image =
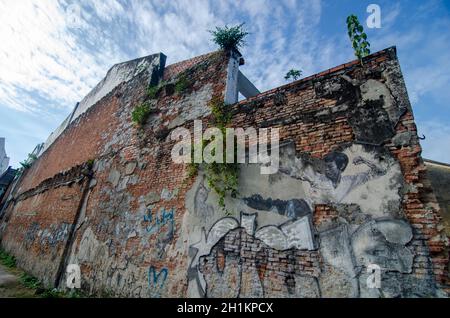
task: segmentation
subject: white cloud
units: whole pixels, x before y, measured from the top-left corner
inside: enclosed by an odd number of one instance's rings
[[[435,1],[419,9],[412,16],[406,15],[408,11],[397,3],[392,7],[385,10],[388,14],[382,18],[388,21],[379,29],[373,32],[373,36],[369,38],[374,51],[395,45],[397,48],[401,65],[412,104],[421,107],[423,97],[429,95],[437,101],[450,99],[450,92],[448,88],[450,84],[450,60],[445,52],[450,52],[450,19],[432,19],[429,11],[436,8],[437,2]],[[425,11],[429,15],[424,17]],[[423,27],[426,20],[426,28]]]
[[[207,2],[199,0],[164,2],[101,0],[77,2],[69,0],[41,0],[19,1],[0,0],[1,9],[0,16],[1,25],[0,34],[0,81],[2,85],[0,92],[0,105],[24,111],[40,111],[51,108],[70,109],[92,89],[114,63],[157,52],[164,52],[171,63],[216,49],[210,40],[211,36],[208,31],[219,25],[239,23],[243,21],[252,21],[246,25],[252,33],[248,49],[243,49],[248,62],[245,72],[263,89],[267,89],[283,83],[283,75],[292,67],[302,68],[307,74],[318,71],[323,60],[329,63],[332,54],[329,46],[321,53],[318,44],[320,36],[317,29],[321,14],[320,1],[305,2],[290,0],[283,4],[262,0],[256,5],[253,1],[221,2]],[[21,97],[23,90],[51,103],[44,105],[25,102]],[[73,11],[65,11],[75,5],[80,7],[80,15],[73,26]]]
[[[96,83],[109,66],[99,64],[90,52],[86,52],[68,28],[64,9],[58,2],[45,0],[35,1],[13,1],[3,0],[0,4],[2,8],[0,15],[1,26],[0,31],[0,57],[0,81],[3,87],[0,97],[0,104],[20,110],[35,110],[44,109],[50,105],[40,105],[25,103],[19,93],[23,90],[54,102],[52,106],[71,108],[77,100],[81,99]]]
[[[246,62],[242,70],[262,91],[284,84],[284,75],[291,68],[301,69],[306,76],[354,59],[344,27],[342,32],[323,32],[321,0],[303,1],[298,0],[274,1],[264,0],[208,1],[199,0],[181,1],[151,1],[105,0],[78,1],[72,0],[34,0],[22,1],[0,0],[0,106],[51,117],[66,113],[97,84],[113,64],[153,53],[162,52],[168,56],[168,64],[211,51],[216,49],[207,30],[226,24],[231,25],[244,22],[251,33],[248,39],[248,46],[242,49]],[[439,30],[450,30],[450,21],[446,20],[431,20],[426,31],[415,20],[424,18],[421,12],[405,18],[403,4],[382,5],[382,29],[368,31],[373,51],[396,44],[412,103],[420,103],[428,94],[435,99],[450,99],[450,60],[444,52],[450,52],[450,34]],[[81,14],[75,28],[66,9],[73,4],[80,4]],[[442,157],[441,150],[432,145],[424,147],[432,155]],[[410,22],[407,28],[398,28],[398,21]],[[424,11],[435,10],[436,2],[431,6],[427,6]],[[433,136],[439,132],[428,127]],[[55,127],[46,127],[49,131],[59,125],[55,120]]]

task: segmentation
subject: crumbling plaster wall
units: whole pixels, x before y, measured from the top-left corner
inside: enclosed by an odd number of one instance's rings
[[[230,106],[234,127],[280,128],[280,170],[274,175],[259,175],[259,165],[241,165],[238,197],[226,197],[227,214],[217,204],[218,196],[207,187],[202,170],[197,177],[189,178],[187,165],[173,163],[170,154],[175,142],[170,139],[170,131],[179,126],[192,129],[192,119],[202,117],[205,124],[210,118],[209,101],[215,96],[225,99],[229,58],[225,53],[209,54],[186,67],[179,63],[166,69],[165,84],[158,92],[156,100],[149,100],[145,92],[148,81],[139,75],[121,84],[72,123],[22,178],[15,190],[0,227],[1,243],[38,277],[65,287],[63,270],[67,264],[80,264],[82,277],[82,288],[90,293],[134,297],[384,297],[441,296],[446,285],[448,257],[435,198],[425,181],[426,176],[411,109],[394,47],[367,57],[363,67],[356,61],[264,93]],[[46,246],[46,252],[25,255],[26,245],[22,233],[59,232],[52,224],[60,225],[70,224],[57,249],[42,241],[38,235],[30,235],[32,247]],[[133,107],[146,99],[155,109],[144,126],[138,129],[130,119]],[[367,266],[375,263],[382,268],[382,288],[367,289]],[[73,180],[56,188],[55,177],[64,170],[73,172]],[[44,218],[52,216],[52,222],[42,219],[23,217],[35,205]],[[61,203],[66,191],[73,195],[73,206],[49,209]],[[175,85],[180,75],[190,81],[183,92],[175,92]],[[51,256],[59,266],[43,270]],[[89,172],[77,171],[74,167],[85,164]]]
[[[233,127],[280,127],[281,140],[279,173],[261,176],[256,165],[241,165],[238,197],[226,199],[227,214],[217,204],[218,196],[209,189],[201,174],[186,197],[187,212],[184,219],[183,234],[189,241],[190,255],[188,295],[192,297],[261,297],[417,297],[444,296],[446,290],[448,256],[436,199],[426,184],[425,168],[420,157],[420,148],[409,102],[394,47],[366,58],[363,67],[354,62],[264,93],[235,105]],[[373,264],[381,267],[381,288],[367,288],[367,267]]]
[[[100,293],[112,291],[116,295],[135,296],[182,295],[183,284],[173,279],[170,285],[177,289],[152,294],[148,284],[149,266],[157,266],[169,257],[165,251],[175,240],[175,223],[178,227],[183,208],[174,202],[177,197],[177,189],[184,179],[184,167],[173,164],[169,153],[173,144],[168,135],[174,124],[183,125],[195,117],[211,114],[207,103],[214,95],[222,99],[225,89],[227,56],[220,52],[207,55],[182,73],[189,75],[188,86],[181,92],[175,92],[174,87],[181,74],[174,72],[168,67],[170,78],[165,77],[165,84],[158,93],[157,100],[147,96],[148,74],[139,73],[130,80],[119,85],[75,120],[23,175],[7,207],[1,229],[2,244],[8,251],[17,256],[24,268],[51,285],[65,286],[64,276],[58,276],[58,263],[61,269],[75,260],[82,268],[83,288]],[[34,219],[22,218],[23,193],[27,193],[33,201],[40,195],[56,195],[60,188],[52,185],[57,172],[69,170],[78,164],[92,165],[83,185],[76,188],[79,196],[73,199],[71,222],[67,222],[72,231],[65,231],[59,247],[48,246],[46,253],[25,257],[27,247],[18,234],[35,228]],[[173,217],[172,224],[165,237],[154,237],[148,207],[149,202],[156,203],[154,213],[164,206]],[[137,127],[130,118],[133,108],[144,101],[148,102],[155,110],[143,127]],[[50,200],[41,201],[42,211],[37,218],[45,218],[50,213],[57,224],[66,222],[57,204],[60,198],[52,196]],[[107,253],[95,252],[97,246],[108,246]],[[54,261],[55,266],[45,269],[46,259]],[[154,193],[160,194],[164,201],[152,199]],[[177,256],[181,255],[179,244],[173,253]],[[40,245],[39,237],[33,237],[33,244]],[[51,226],[42,220],[37,222],[42,226]],[[161,246],[152,247],[162,240]],[[180,282],[185,279],[180,274]],[[137,291],[143,286],[142,293]],[[62,254],[65,247],[66,255]]]

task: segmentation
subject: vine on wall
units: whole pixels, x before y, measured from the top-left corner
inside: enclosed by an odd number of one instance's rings
[[[356,15],[352,15],[348,16],[346,21],[347,23],[348,35],[352,44],[356,58],[357,57],[360,61],[362,65],[362,60],[364,57],[370,54],[370,44],[367,40],[367,36],[365,32]]]
[[[227,163],[226,160],[227,155],[226,146],[226,128],[231,120],[231,114],[226,109],[225,103],[219,98],[213,98],[210,103],[213,117],[212,124],[216,127],[220,129],[223,137],[223,163],[211,162],[213,163],[204,163],[200,164],[192,162],[189,166],[189,177],[196,176],[201,165],[202,167],[209,187],[215,191],[219,197],[218,205],[225,211],[225,198],[229,193],[233,198],[238,194],[238,188],[239,166],[236,159],[236,149],[233,149],[234,161],[233,163]],[[214,141],[208,141],[202,140],[202,152],[207,145]]]

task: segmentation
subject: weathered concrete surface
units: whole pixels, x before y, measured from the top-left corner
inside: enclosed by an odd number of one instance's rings
[[[143,76],[146,78],[148,85],[152,83],[156,85],[162,76],[162,71],[165,65],[166,57],[164,54],[160,53],[121,63],[115,65],[108,71],[106,76],[77,104],[72,112],[55,131],[53,131],[45,142],[43,147],[37,155],[41,155],[59,136],[68,126],[72,122],[78,118],[82,114],[121,84],[131,80],[132,79],[137,76]]]

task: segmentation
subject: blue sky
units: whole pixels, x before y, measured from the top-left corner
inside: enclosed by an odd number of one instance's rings
[[[284,83],[284,74],[291,68],[301,69],[306,76],[354,59],[353,53],[347,36],[345,18],[354,12],[363,23],[369,15],[365,9],[373,2],[381,7],[381,29],[370,29],[364,24],[373,52],[396,45],[419,132],[427,137],[422,143],[424,158],[450,163],[450,1],[377,1],[349,0],[267,1],[261,0],[235,1],[178,0],[168,1],[113,0],[83,1],[28,0],[24,1],[0,0],[0,137],[6,137],[6,151],[15,167],[64,120],[74,106],[102,79],[113,64],[157,52],[162,52],[168,56],[167,65],[216,49],[207,30],[226,24],[232,25],[244,22],[251,33],[243,52],[247,63],[242,69],[261,91],[272,88]]]

